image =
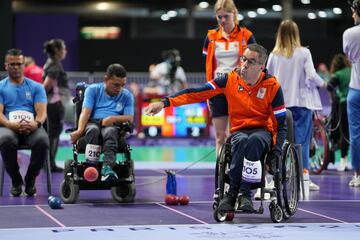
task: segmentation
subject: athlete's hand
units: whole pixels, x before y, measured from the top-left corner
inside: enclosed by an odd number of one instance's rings
[[[160,112],[164,107],[164,103],[162,102],[155,102],[157,103],[152,103],[148,105],[145,109],[145,114],[151,116],[152,116]]]

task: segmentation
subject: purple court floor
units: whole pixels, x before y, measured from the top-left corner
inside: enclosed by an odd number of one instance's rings
[[[190,204],[186,206],[168,206],[163,203],[166,181],[166,176],[163,170],[159,169],[136,170],[136,177],[137,193],[135,202],[130,204],[119,204],[114,201],[109,190],[89,191],[81,190],[79,201],[75,204],[63,204],[63,209],[53,210],[47,204],[46,180],[44,172],[39,176],[36,183],[39,194],[34,198],[24,196],[18,197],[11,197],[9,193],[10,183],[10,178],[6,175],[3,195],[0,199],[0,229],[23,228],[105,226],[149,225],[210,224],[216,223],[212,216],[212,201],[214,177],[212,169],[188,169],[177,174],[178,195],[186,194],[190,196]],[[352,175],[348,172],[340,173],[333,171],[328,171],[320,175],[312,175],[313,181],[319,184],[322,189],[318,192],[311,192],[309,200],[300,202],[299,211],[291,218],[286,223],[360,223],[360,188],[354,188],[346,186]],[[267,206],[263,215],[237,214],[232,224],[249,224],[272,223]],[[53,195],[59,196],[59,185],[64,176],[61,172],[52,175],[53,181]]]

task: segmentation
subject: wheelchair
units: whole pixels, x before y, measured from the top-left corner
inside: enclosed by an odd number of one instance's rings
[[[299,166],[299,162],[297,150],[291,140],[293,131],[292,129],[289,130],[287,139],[282,148],[282,153],[280,158],[275,161],[275,171],[273,174],[274,185],[275,187],[271,189],[265,188],[265,181],[266,165],[270,162],[271,151],[263,154],[261,161],[262,163],[262,178],[261,183],[255,183],[251,185],[251,189],[261,188],[261,196],[259,208],[251,212],[247,211],[238,210],[239,203],[237,199],[235,206],[235,212],[220,212],[218,208],[221,199],[225,197],[229,189],[230,183],[230,179],[228,174],[231,161],[231,135],[225,142],[220,149],[217,159],[215,177],[218,187],[215,191],[213,207],[213,217],[217,222],[232,221],[234,217],[235,213],[247,213],[263,214],[264,210],[264,193],[270,193],[270,202],[269,207],[271,220],[275,223],[279,223],[284,220],[288,219],[296,213],[298,206],[300,191],[300,181],[301,175]],[[292,124],[288,123],[293,121],[287,117],[288,127],[291,128]]]
[[[79,197],[80,190],[98,190],[111,189],[111,193],[114,200],[121,203],[133,202],[136,194],[135,178],[134,173],[134,163],[131,157],[131,148],[126,142],[126,135],[132,132],[133,125],[129,122],[116,125],[119,131],[119,140],[117,153],[121,153],[123,161],[117,161],[116,165],[113,168],[119,178],[111,183],[101,181],[100,173],[103,163],[99,161],[95,163],[86,161],[82,162],[78,161],[78,155],[85,153],[86,144],[84,135],[79,139],[76,144],[73,144],[73,160],[69,160],[65,161],[64,172],[64,178],[60,185],[60,194],[61,198],[64,203],[75,203]],[[68,129],[67,132],[73,132],[77,127],[78,121],[80,114],[85,90],[87,85],[83,83],[76,85],[76,96],[73,100],[75,107],[75,120],[76,125],[74,129]],[[96,168],[99,174],[97,180],[93,182],[89,182],[84,179],[84,171],[90,166]]]

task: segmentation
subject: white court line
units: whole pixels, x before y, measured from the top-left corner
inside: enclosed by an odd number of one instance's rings
[[[91,202],[91,199],[85,199],[85,202],[83,202],[72,204],[62,204],[62,206],[67,207],[75,206],[94,205],[100,204],[103,205],[123,205],[121,206],[128,205],[142,205],[164,203],[163,201],[156,201],[142,202],[122,203],[110,202],[106,203],[96,202]],[[331,202],[329,203],[335,202],[333,203],[342,202],[352,202],[356,203],[360,202],[360,200],[300,200],[300,202],[308,203],[315,202]],[[21,204],[17,205],[0,205],[0,209],[1,208],[23,207],[36,206],[31,204],[23,205],[19,205]],[[215,201],[211,200],[205,200],[193,201],[192,199],[191,204],[205,204],[212,203]],[[37,204],[35,205],[42,206],[48,206],[48,204]],[[270,200],[266,200],[263,202],[270,202]],[[256,202],[260,202],[258,201],[253,201]]]
[[[61,227],[65,228],[66,226],[63,224],[58,220],[50,214],[41,208],[40,206],[36,205],[35,206],[36,208],[46,216],[56,223]]]
[[[179,214],[189,218],[203,224],[210,224],[194,217],[189,215],[177,210],[164,205],[159,203],[156,203],[157,205],[167,209],[171,211],[175,212]]]
[[[332,218],[332,217],[321,214],[311,211],[300,208],[297,208],[301,211],[312,214],[318,216],[328,219],[332,220],[337,222],[344,223],[348,224],[349,223],[335,218]]]

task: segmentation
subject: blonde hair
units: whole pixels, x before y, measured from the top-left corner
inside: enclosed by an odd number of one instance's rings
[[[297,25],[294,21],[290,20],[283,20],[280,24],[277,31],[276,36],[276,41],[275,46],[273,50],[273,53],[282,55],[288,58],[289,58],[293,55],[295,48],[299,47],[303,47],[301,45],[299,29]]]
[[[233,12],[234,14],[234,19],[235,24],[238,24],[239,20],[238,19],[238,11],[235,4],[233,0],[217,0],[214,6],[214,10],[215,14],[220,10],[223,10],[227,12]]]

